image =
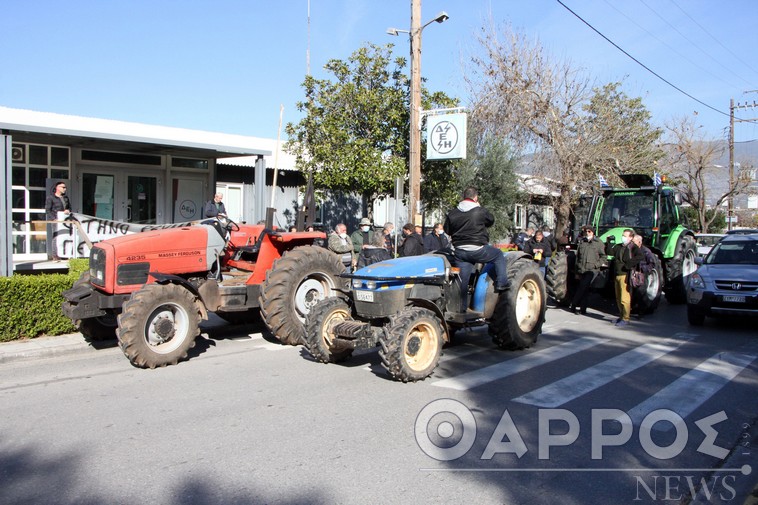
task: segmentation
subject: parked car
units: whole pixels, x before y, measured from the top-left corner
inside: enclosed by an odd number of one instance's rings
[[[689,278],[687,290],[687,310],[688,322],[693,325],[703,325],[706,316],[716,317],[721,316],[758,316],[758,233],[730,234],[721,239],[713,248],[706,258],[696,258],[699,268]]]
[[[704,258],[715,244],[722,239],[726,235],[722,234],[717,234],[701,233],[695,235],[695,238],[697,246],[697,251],[699,256]]]

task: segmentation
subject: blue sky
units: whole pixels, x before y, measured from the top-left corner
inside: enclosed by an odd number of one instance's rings
[[[306,71],[307,27],[307,0],[69,0],[0,0],[4,68],[0,96],[2,106],[272,138],[276,138],[280,104],[284,106],[284,122],[298,121],[295,103],[303,98],[301,84]],[[741,103],[758,101],[758,93],[743,93],[758,88],[758,29],[758,0],[563,0],[565,4],[636,58],[681,89],[724,113],[716,113],[661,82],[596,34],[554,0],[422,0],[422,17],[425,22],[444,9],[451,17],[446,23],[429,25],[423,32],[422,74],[431,90],[442,90],[467,102],[462,80],[464,63],[473,50],[475,33],[490,16],[497,23],[507,22],[540,40],[552,54],[570,59],[588,72],[600,84],[625,78],[625,92],[641,97],[659,125],[695,111],[710,137],[725,137],[730,97]],[[392,37],[384,33],[389,26],[407,29],[410,23],[410,0],[311,0],[311,74],[324,78],[323,65],[330,58],[345,59],[363,43],[395,43],[395,54],[408,55],[407,37]],[[737,124],[736,140],[758,138],[755,124]],[[741,112],[744,117],[758,117],[758,108]]]

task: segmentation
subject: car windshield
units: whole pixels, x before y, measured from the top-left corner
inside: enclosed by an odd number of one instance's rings
[[[705,263],[708,264],[731,264],[758,265],[758,241],[754,240],[746,240],[744,241],[736,241],[720,242],[716,244],[707,257]]]

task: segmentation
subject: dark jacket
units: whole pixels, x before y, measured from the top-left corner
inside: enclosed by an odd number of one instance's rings
[[[435,234],[432,230],[432,232],[426,235],[423,240],[424,242],[424,248],[425,252],[431,252],[446,249],[450,247],[450,241],[446,234],[439,235]]]
[[[620,244],[616,244],[613,249],[614,263],[614,274],[617,276],[627,274],[644,259],[644,254],[641,249],[631,242],[626,245]]]
[[[205,203],[203,215],[206,218],[212,218],[216,217],[220,214],[226,214],[225,206],[223,202],[221,202],[217,205],[215,201],[212,199]]]
[[[52,193],[47,196],[45,204],[46,218],[48,220],[57,220],[57,212],[61,212],[67,210],[71,210],[70,202],[67,195],[64,194],[59,198]]]
[[[595,236],[591,241],[584,239],[580,240],[578,245],[576,257],[576,273],[581,274],[585,272],[597,272],[606,261],[605,244]]]
[[[523,251],[528,254],[534,255],[534,249],[543,249],[543,262],[547,263],[547,259],[553,254],[553,250],[549,241],[543,237],[542,241],[537,242],[534,237],[525,243]]]
[[[371,246],[362,249],[357,261],[357,268],[361,268],[382,261],[392,259],[392,255],[384,248],[380,248]]]
[[[444,225],[444,231],[450,238],[454,246],[469,245],[482,246],[489,244],[489,235],[487,229],[494,224],[494,217],[490,211],[474,202],[470,200],[464,200],[454,209],[448,212]]]
[[[424,249],[423,240],[420,234],[414,232],[406,237],[402,245],[399,250],[399,256],[404,257],[419,255],[424,254]]]

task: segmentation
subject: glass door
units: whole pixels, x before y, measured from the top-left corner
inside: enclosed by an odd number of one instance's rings
[[[118,217],[115,213],[116,206],[115,197],[116,175],[104,173],[82,173],[82,201],[81,212],[86,215],[94,216],[99,218],[117,221]]]
[[[142,224],[157,224],[157,177],[130,175],[127,178],[127,192],[126,199],[127,221],[131,223]]]

